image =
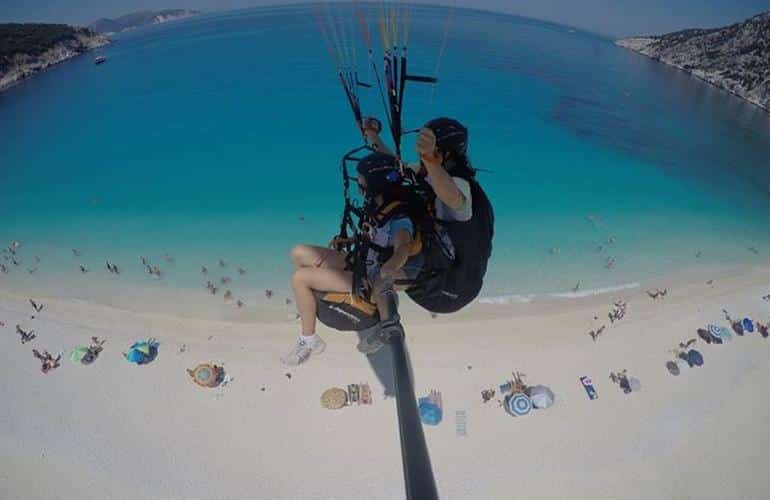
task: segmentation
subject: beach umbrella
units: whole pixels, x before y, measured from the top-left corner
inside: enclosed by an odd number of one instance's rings
[[[690,363],[686,358],[686,356],[683,352],[678,359],[675,362],[680,370],[681,371],[682,369],[691,367]]]
[[[321,405],[327,409],[339,409],[345,406],[348,401],[348,396],[345,390],[337,387],[333,387],[323,392],[321,396]]]
[[[149,343],[147,342],[138,342],[134,344],[130,348],[140,352],[146,356],[149,356],[151,352],[151,348]]]
[[[204,363],[198,365],[193,369],[189,369],[187,370],[194,383],[202,387],[213,388],[219,385],[222,381],[224,377],[224,371],[221,367],[211,364]]]
[[[708,328],[709,333],[715,338],[721,341],[726,342],[732,339],[732,335],[728,329],[724,327],[718,326],[709,323]]]
[[[680,373],[680,369],[678,364],[674,361],[669,361],[666,363],[666,367],[671,374],[677,377]]]
[[[708,344],[710,344],[716,340],[714,339],[709,331],[701,328],[700,327],[697,331],[698,335],[702,340]]]
[[[511,396],[507,399],[507,407],[510,413],[515,416],[523,416],[529,413],[532,408],[532,402],[526,394],[518,393]]]
[[[78,346],[71,352],[70,356],[70,360],[74,363],[83,363],[84,357],[85,359],[89,351],[88,347],[82,346]]]
[[[552,406],[555,398],[553,393],[547,386],[540,385],[530,387],[527,391],[527,394],[531,401],[533,406],[538,409],[545,409]]]
[[[702,366],[704,362],[702,354],[698,351],[693,349],[686,354],[688,363],[692,366]]]
[[[140,341],[133,344],[125,354],[125,358],[130,362],[141,365],[153,361],[157,355],[158,351],[158,344],[151,340],[149,341]]]
[[[427,425],[437,425],[441,422],[443,414],[442,409],[427,397],[423,397],[419,399],[418,408],[422,422]]]

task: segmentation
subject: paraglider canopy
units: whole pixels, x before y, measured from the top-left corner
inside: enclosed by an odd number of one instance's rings
[[[383,1],[373,4],[361,4],[355,0],[352,4],[325,2],[314,5],[314,16],[336,70],[359,131],[364,135],[364,118],[359,90],[372,88],[374,84],[363,81],[362,77],[365,67],[370,79],[373,75],[395,150],[395,156],[401,160],[401,138],[406,133],[402,122],[405,92],[408,82],[435,84],[446,44],[453,8],[449,10],[442,40],[432,76],[416,75],[409,72],[408,61],[408,50],[410,34],[411,6],[409,2]],[[379,46],[376,46],[370,27],[371,23],[377,27]],[[378,66],[375,53],[381,56],[382,65]],[[367,56],[359,59],[361,52]]]

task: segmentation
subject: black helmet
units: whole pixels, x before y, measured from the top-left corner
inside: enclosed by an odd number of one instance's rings
[[[360,160],[356,168],[357,172],[364,177],[367,185],[366,191],[368,195],[374,196],[384,193],[389,185],[394,185],[400,182],[402,178],[394,156],[379,152],[373,152]]]
[[[451,153],[457,156],[465,156],[467,151],[468,135],[467,128],[455,119],[444,117],[440,117],[431,120],[423,126],[432,130],[436,137],[436,147],[442,154]]]

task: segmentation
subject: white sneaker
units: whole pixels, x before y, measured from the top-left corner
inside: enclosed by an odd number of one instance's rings
[[[303,339],[298,339],[291,351],[281,358],[282,362],[287,365],[296,366],[304,362],[313,354],[320,354],[325,350],[326,344],[317,334],[311,341],[306,341]]]

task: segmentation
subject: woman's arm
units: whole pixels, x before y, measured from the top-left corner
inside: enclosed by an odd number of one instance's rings
[[[466,202],[465,196],[460,190],[442,164],[442,158],[437,154],[436,147],[436,141],[434,133],[430,129],[424,128],[420,131],[416,144],[417,151],[427,172],[430,177],[431,185],[438,199],[454,211],[462,211]]]
[[[380,267],[380,276],[385,279],[390,278],[394,278],[397,273],[405,264],[409,257],[410,246],[412,239],[410,232],[405,229],[399,229],[394,236],[394,251],[391,257]]]
[[[378,124],[379,122],[372,118],[366,118],[362,125],[362,129],[365,136],[369,141],[372,147],[379,152],[391,155],[395,155],[382,140],[379,134],[380,132]]]

